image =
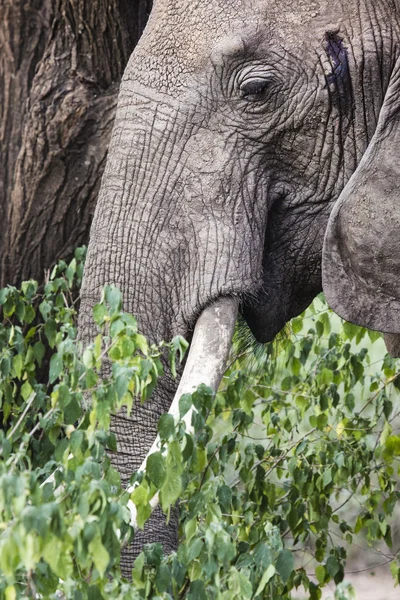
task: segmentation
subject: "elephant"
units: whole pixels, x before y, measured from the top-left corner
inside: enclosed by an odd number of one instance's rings
[[[293,0],[290,4],[274,0],[155,0],[148,24],[127,65],[120,88],[116,118],[91,232],[82,290],[79,323],[81,340],[91,340],[97,332],[90,313],[105,284],[115,284],[123,291],[124,309],[137,316],[141,331],[153,342],[179,334],[191,341],[196,324],[205,314],[212,329],[231,332],[239,311],[258,343],[272,340],[289,319],[301,313],[323,288],[333,309],[350,320],[393,334],[400,333],[398,281],[399,209],[394,210],[398,187],[398,116],[400,6],[398,0]],[[118,437],[118,452],[112,457],[124,483],[139,466],[155,439],[158,417],[169,408],[177,384],[167,372],[148,402],[137,409],[129,419],[124,412],[113,417],[112,426]],[[168,553],[177,545],[177,514],[166,527],[163,515],[157,511],[122,559],[122,568],[128,574],[132,561],[144,542],[160,541]],[[227,351],[213,344],[216,363]]]

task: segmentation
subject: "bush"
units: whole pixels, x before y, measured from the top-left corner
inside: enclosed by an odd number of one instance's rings
[[[365,535],[368,545],[383,539],[388,547],[382,558],[390,564],[395,580],[399,581],[399,562],[392,549],[390,518],[399,499],[397,484],[400,439],[393,428],[396,413],[398,362],[385,355],[383,360],[371,358],[375,347],[382,353],[380,336],[340,321],[328,311],[322,298],[292,324],[292,333],[263,349],[242,351],[238,340],[234,357],[218,394],[202,386],[194,395],[181,398],[181,418],[194,404],[194,435],[188,434],[183,423],[164,415],[158,424],[163,448],[148,460],[146,475],[134,473],[130,482],[136,486],[131,495],[121,487],[119,475],[112,467],[106,451],[116,449],[116,439],[109,429],[111,413],[124,406],[135,411],[135,403],[147,401],[162,371],[160,355],[167,347],[172,369],[187,347],[181,338],[152,347],[138,331],[135,318],[121,311],[121,296],[117,289],[107,286],[93,314],[100,332],[93,344],[83,350],[76,340],[75,293],[81,283],[84,249],[78,249],[71,264],[58,263],[42,292],[34,281],[24,282],[20,290],[10,287],[0,291],[0,399],[4,431],[0,432],[0,595],[8,600],[19,598],[124,599],[149,598],[228,599],[290,598],[291,590],[303,585],[310,599],[319,599],[323,585],[343,580],[348,547]],[[140,527],[150,515],[149,501],[158,492],[167,518],[171,505],[180,502],[180,545],[177,553],[166,557],[157,543],[146,547],[134,564],[132,584],[122,579],[119,567],[120,550],[133,536],[127,504],[130,497],[136,505]],[[113,369],[108,379],[99,376],[100,363],[108,355]],[[350,587],[340,586],[337,598],[351,598]],[[357,503],[350,519],[346,509],[356,498]]]

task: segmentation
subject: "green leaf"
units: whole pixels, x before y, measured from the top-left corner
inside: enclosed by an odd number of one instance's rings
[[[382,337],[380,333],[379,332],[368,329],[367,332],[370,339],[372,343],[373,343]]]
[[[165,460],[160,452],[152,453],[147,459],[146,466],[146,473],[149,478],[158,490],[162,487],[165,481],[166,475]]]
[[[326,488],[332,481],[332,471],[329,467],[329,469],[325,469],[323,473],[323,488]]]
[[[110,561],[110,556],[103,544],[102,543],[101,538],[98,534],[89,544],[88,547],[90,555],[99,574],[102,579],[106,571],[108,565]]]
[[[1,289],[0,290],[0,306],[3,306],[7,300],[8,294],[9,294],[9,290],[7,288],[3,288]]]
[[[93,318],[96,324],[100,326],[103,324],[105,318],[108,314],[108,312],[107,308],[104,304],[100,303],[96,304],[93,308]]]
[[[189,346],[189,344],[183,337],[179,336],[175,336],[172,340],[169,345],[169,361],[172,375],[175,379],[177,375],[176,370],[176,355],[179,354],[179,361],[182,362],[185,354]]]
[[[25,381],[21,388],[21,395],[24,400],[27,401],[33,392],[33,390],[29,382],[30,381]]]
[[[10,585],[6,587],[5,592],[5,600],[15,600],[17,599],[17,595],[16,588],[12,585]]]
[[[317,321],[316,324],[316,329],[318,337],[322,337],[324,333],[324,326],[322,322],[321,321]]]
[[[301,332],[303,328],[303,321],[302,317],[297,317],[291,321],[291,323],[293,334],[297,335],[297,334],[301,333]]]
[[[51,319],[46,322],[44,328],[47,339],[51,348],[54,348],[56,340],[57,331],[57,327],[55,321]]]
[[[21,379],[23,366],[23,359],[22,355],[18,354],[13,358],[13,367],[15,374],[18,379]]]
[[[180,495],[182,490],[182,480],[180,475],[173,469],[167,472],[165,481],[162,487],[160,492],[160,496],[161,506],[165,513],[169,507],[176,502]]]
[[[386,440],[385,445],[386,451],[386,456],[400,456],[400,436],[392,435],[390,435]]]
[[[158,431],[161,439],[166,440],[173,436],[175,431],[175,422],[173,416],[169,414],[165,414],[160,417],[158,424]]]
[[[269,567],[272,562],[272,555],[270,547],[264,542],[260,542],[256,547],[254,551],[254,560],[257,566],[261,571],[265,571]]]
[[[329,335],[331,331],[331,327],[330,316],[328,312],[325,312],[321,314],[320,319],[321,324],[322,322],[324,335]]]
[[[204,543],[201,539],[197,538],[191,541],[187,546],[187,560],[189,564],[199,556],[204,545]]]
[[[344,322],[343,325],[343,329],[344,337],[349,338],[347,339],[352,340],[357,334],[359,329],[358,326],[354,325],[353,324],[348,322]]]
[[[113,373],[115,377],[115,389],[118,395],[118,398],[121,399],[125,396],[128,390],[131,379],[133,374],[133,370],[131,368],[119,365],[114,365],[113,369]]]
[[[340,565],[336,557],[332,555],[328,557],[326,564],[326,569],[329,574],[332,579],[336,576],[340,569]]]
[[[149,503],[148,502],[148,489],[142,484],[136,487],[131,494],[130,498],[135,504],[138,509],[141,505]]]
[[[239,598],[245,600],[250,600],[253,596],[253,588],[251,583],[249,579],[244,574],[239,571],[234,567],[231,567],[229,572],[228,585],[233,598]]]
[[[143,529],[145,524],[150,517],[151,515],[151,507],[149,503],[145,504],[141,504],[137,509],[137,522],[139,529]]]
[[[335,600],[356,600],[356,596],[355,591],[351,583],[346,581],[344,581],[338,585],[335,591]]]
[[[388,421],[393,410],[393,404],[389,399],[385,398],[383,405],[383,412],[386,419]]]
[[[191,582],[189,592],[187,596],[187,600],[208,600],[208,597],[205,588],[204,582],[200,580],[196,580],[196,581]]]
[[[170,570],[168,566],[163,564],[157,569],[157,573],[155,579],[155,583],[158,594],[164,594],[168,589],[171,584],[171,574]]]
[[[217,496],[222,510],[225,512],[229,513],[231,509],[232,497],[232,491],[230,487],[224,484],[218,488],[217,492]]]
[[[350,393],[346,394],[344,402],[345,402],[345,405],[351,413],[354,411],[355,405],[355,397],[353,393]]]
[[[70,438],[70,448],[72,453],[78,456],[81,452],[84,439],[84,435],[82,431],[77,430],[73,432]]]
[[[287,583],[289,579],[294,568],[294,558],[292,553],[289,550],[285,549],[279,553],[276,563],[276,570],[281,577],[283,583]]]
[[[146,560],[144,552],[141,552],[134,562],[134,566],[132,572],[132,579],[133,583],[137,589],[142,589],[145,587],[145,583],[143,579],[145,560]]]
[[[271,564],[264,573],[258,586],[255,595],[256,596],[260,595],[262,593],[266,586],[275,574],[276,572],[275,566]]]
[[[121,357],[129,357],[133,353],[134,349],[134,344],[132,340],[128,339],[124,335],[124,342],[123,339],[118,340],[118,346],[121,352]],[[113,317],[110,328],[110,334],[113,340],[118,336],[125,330],[125,326],[124,322],[121,318],[117,318]]]
[[[302,366],[300,360],[296,357],[292,357],[291,362],[291,366],[293,374],[297,376],[300,374],[301,366]]]
[[[234,558],[236,553],[236,548],[235,544],[231,541],[230,536],[224,531],[220,531],[216,537],[216,550],[218,559],[223,563],[231,562]]]
[[[110,316],[120,311],[122,306],[122,296],[120,290],[114,286],[106,286],[104,290],[104,294],[105,300],[109,307],[110,311]]]
[[[42,342],[40,341],[34,345],[33,350],[34,356],[39,365],[40,367],[45,354],[45,348]]]
[[[73,565],[72,564],[72,560],[68,552],[68,546],[64,545],[63,542],[54,536],[49,539],[46,543],[43,550],[43,559],[47,562],[54,573],[58,577],[66,579],[72,574]]]
[[[390,563],[390,569],[392,576],[395,581],[396,584],[400,583],[400,568],[397,563],[398,562],[394,561]]]
[[[25,313],[24,317],[25,323],[30,324],[34,320],[36,315],[35,311],[33,307],[29,305],[26,305],[25,308]]]
[[[66,275],[70,288],[72,285],[73,281],[77,268],[77,263],[75,257],[70,263],[67,268],[65,272],[65,277]]]
[[[191,394],[183,394],[179,400],[179,407],[180,419],[181,419],[185,416],[192,406],[192,398]]]
[[[64,410],[64,417],[66,424],[74,424],[81,417],[82,413],[82,409],[79,403],[76,398],[71,398]]]
[[[364,371],[364,367],[362,363],[356,356],[352,356],[351,359],[351,363],[353,371],[356,381],[359,381],[363,375]]]
[[[333,371],[325,367],[320,371],[320,372],[317,377],[318,377],[318,381],[319,385],[329,385],[333,380]]]
[[[326,570],[324,566],[322,565],[318,565],[315,570],[315,574],[318,581],[320,585],[323,585],[325,580],[326,574]]]

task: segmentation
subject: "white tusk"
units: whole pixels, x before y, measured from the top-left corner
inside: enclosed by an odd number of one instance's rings
[[[174,418],[175,422],[179,422],[179,401],[182,395],[194,392],[201,384],[205,384],[216,392],[225,370],[231,347],[233,334],[238,310],[238,300],[234,298],[221,298],[202,312],[196,324],[189,353],[183,374],[169,411]],[[152,454],[160,450],[161,445],[159,436],[157,436],[139,470],[144,472],[146,468],[147,458]],[[193,428],[191,424],[193,411],[197,410],[193,406],[183,418],[188,433],[193,433]],[[130,499],[128,505],[131,515],[131,526],[137,527],[137,516],[135,504]],[[158,492],[149,503],[153,512],[159,503],[159,497]],[[132,493],[138,483],[128,488],[128,492]]]

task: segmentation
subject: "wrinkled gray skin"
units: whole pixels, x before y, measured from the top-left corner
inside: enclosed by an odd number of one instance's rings
[[[363,194],[382,165],[366,164],[367,184],[352,180],[350,189],[346,185],[373,139],[380,163],[390,157],[392,129],[383,146],[379,138],[373,138],[384,101],[394,88],[399,26],[397,3],[379,0],[295,0],[285,3],[275,0],[156,0],[147,28],[126,69],[121,86],[118,109],[112,140],[91,234],[83,288],[80,321],[82,339],[90,339],[95,332],[89,315],[105,284],[115,283],[124,291],[124,308],[138,316],[141,330],[153,340],[168,339],[178,333],[188,337],[201,310],[220,296],[239,296],[241,310],[257,341],[271,341],[287,320],[301,312],[321,289],[321,259],[324,237],[332,207],[342,192],[346,205],[356,187],[360,191],[350,229],[342,223],[341,212],[330,230],[325,257],[325,283],[331,304],[352,318],[355,313],[353,296],[348,304],[348,284],[342,281],[343,247],[350,256],[369,251],[382,225],[362,239],[376,213],[368,205],[359,223],[356,216]],[[119,437],[119,453],[113,458],[125,481],[140,464],[154,439],[159,415],[168,409],[176,384],[166,377],[148,405],[136,410],[132,418],[114,417],[113,426]],[[124,558],[126,573],[133,553],[146,541],[161,541],[168,552],[176,547],[176,523],[167,529],[158,513]],[[400,323],[393,308],[394,319],[387,329],[384,311],[377,328],[390,331]],[[388,176],[397,169],[397,145],[388,169]],[[363,300],[357,303],[357,320],[363,321]],[[392,268],[392,256],[388,256],[382,280]],[[375,270],[367,257],[361,265],[374,274]],[[385,204],[385,219],[390,209],[389,199]],[[354,233],[362,241],[347,241]],[[375,311],[372,299],[367,311]],[[383,233],[392,240],[388,227]],[[383,116],[382,129],[389,117]],[[397,252],[397,237],[392,249]]]

